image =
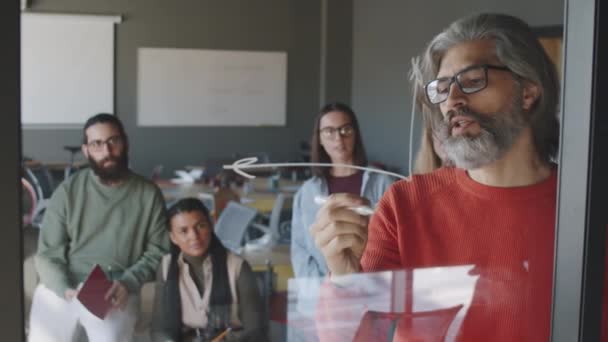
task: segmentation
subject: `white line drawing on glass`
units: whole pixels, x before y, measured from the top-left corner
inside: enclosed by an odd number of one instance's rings
[[[396,173],[386,171],[372,167],[367,167],[345,164],[321,163],[308,163],[304,162],[290,163],[274,163],[254,164],[258,161],[257,157],[251,157],[245,158],[236,161],[230,165],[224,165],[223,168],[228,170],[232,170],[236,173],[248,179],[253,179],[256,177],[243,171],[243,170],[254,169],[274,168],[293,167],[308,167],[312,166],[323,167],[340,167],[349,168],[383,174],[391,176],[400,179],[408,179],[406,176]]]

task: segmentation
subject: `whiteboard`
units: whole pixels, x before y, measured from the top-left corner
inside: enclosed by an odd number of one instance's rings
[[[282,126],[286,124],[287,52],[236,51],[162,48],[138,48],[138,78],[137,121],[139,126]]]
[[[121,21],[119,16],[67,15],[32,13],[23,13],[21,17],[21,36],[22,124],[27,125],[81,125],[92,115],[102,112],[112,113],[114,109],[114,24]]]

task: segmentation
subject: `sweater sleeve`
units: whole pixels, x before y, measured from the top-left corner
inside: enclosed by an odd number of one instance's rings
[[[151,217],[150,223],[145,240],[145,250],[141,257],[132,265],[124,271],[122,275],[118,280],[125,284],[130,293],[134,293],[138,292],[143,283],[154,279],[154,276],[162,256],[168,252],[169,241],[166,226],[165,204],[160,190],[156,187],[154,195],[152,207],[150,213],[145,213]]]
[[[48,203],[44,216],[42,228],[40,230],[37,253],[35,257],[35,263],[38,274],[40,278],[40,282],[57,294],[60,298],[64,298],[64,294],[66,289],[70,288],[67,272],[67,252],[70,240],[67,229],[67,223],[66,218],[67,214],[68,198],[65,186],[60,186],[53,194]]]
[[[292,207],[291,242],[291,246],[290,250],[291,256],[291,260],[295,276],[299,278],[302,277],[322,277],[322,272],[317,262],[314,258],[312,253],[308,250],[306,242],[307,240],[307,234],[309,234],[309,227],[305,227],[303,223],[302,194],[301,190],[296,193],[294,198]]]
[[[226,337],[225,341],[260,341],[263,337],[264,324],[263,319],[264,315],[262,315],[263,305],[254,274],[249,264],[244,260],[237,281],[237,293],[239,302],[238,309],[239,318],[243,326],[243,330],[232,332]]]
[[[402,267],[402,262],[399,249],[399,237],[397,233],[397,227],[395,213],[397,209],[395,203],[402,203],[395,200],[395,186],[392,186],[385,194],[380,201],[375,213],[372,217],[368,227],[368,241],[361,260],[361,264],[363,272],[371,272],[396,269]],[[405,205],[398,210],[407,210]]]

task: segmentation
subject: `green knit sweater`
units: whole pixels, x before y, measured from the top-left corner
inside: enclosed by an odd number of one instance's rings
[[[103,185],[90,169],[86,169],[77,173],[59,186],[53,194],[47,207],[39,237],[38,250],[35,260],[40,282],[63,298],[66,288],[74,288],[85,279],[95,264],[99,264],[111,279],[121,281],[131,293],[137,293],[143,283],[154,279],[160,259],[168,250],[168,241],[164,201],[161,192],[153,183],[131,172],[121,185],[114,187]]]

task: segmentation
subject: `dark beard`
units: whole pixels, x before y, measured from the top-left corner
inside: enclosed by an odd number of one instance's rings
[[[469,170],[479,168],[492,163],[502,158],[513,145],[522,132],[528,125],[525,115],[519,109],[521,105],[521,99],[515,99],[507,111],[486,115],[474,112],[467,107],[462,108],[456,111],[450,111],[446,116],[446,120],[437,120],[435,127],[438,137],[442,142],[443,148],[450,163],[457,167]],[[466,135],[451,136],[452,126],[449,121],[455,116],[461,116],[470,118],[476,121],[480,127],[480,133],[475,136]]]
[[[89,165],[92,170],[99,178],[103,182],[114,182],[119,181],[125,178],[128,173],[128,155],[125,151],[120,157],[116,158],[111,157],[107,157],[103,159],[98,162],[94,160],[91,156],[88,157]],[[116,164],[112,167],[104,167],[103,164],[111,159]]]

